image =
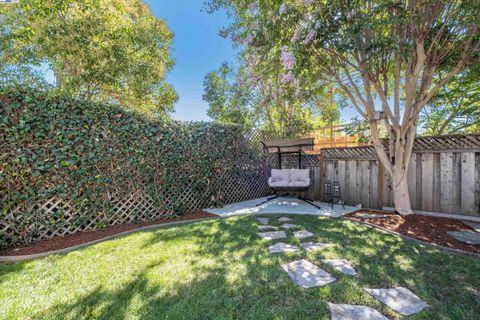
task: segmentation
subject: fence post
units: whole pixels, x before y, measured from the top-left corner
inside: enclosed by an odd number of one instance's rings
[[[323,194],[323,185],[325,170],[325,162],[324,160],[325,156],[323,150],[320,150],[320,161],[319,165],[320,169],[320,179],[319,184],[320,182],[320,189],[319,187],[320,193],[319,197],[321,202],[322,201],[324,200],[322,198]]]
[[[378,198],[378,206],[381,210],[383,208],[384,204],[384,169],[383,165],[380,160],[376,160],[378,163],[378,174],[377,178]]]

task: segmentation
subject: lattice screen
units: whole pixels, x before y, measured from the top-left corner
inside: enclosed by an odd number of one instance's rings
[[[112,195],[109,202],[111,206],[103,212],[93,212],[75,207],[73,199],[52,198],[41,201],[32,206],[29,210],[22,211],[18,208],[7,214],[4,219],[0,219],[0,233],[10,239],[10,243],[28,243],[32,241],[52,238],[56,236],[63,236],[77,232],[97,229],[104,226],[151,221],[172,213],[163,208],[171,207],[171,202],[176,202],[185,210],[190,212],[195,211],[208,207],[231,203],[264,196],[271,193],[267,183],[268,175],[271,164],[275,165],[276,160],[264,153],[260,144],[260,140],[271,138],[264,133],[253,131],[238,139],[234,153],[220,164],[222,170],[204,193],[214,196],[199,198],[195,179],[193,173],[189,181],[184,182],[184,186],[178,194],[156,194],[157,199],[153,199],[144,192],[144,188],[140,185],[135,186],[135,191],[126,195]],[[164,205],[155,205],[162,202]]]

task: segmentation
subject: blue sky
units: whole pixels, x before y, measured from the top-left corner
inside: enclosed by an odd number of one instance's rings
[[[221,13],[209,14],[203,10],[203,0],[146,0],[152,10],[154,15],[165,20],[171,31],[175,33],[171,54],[176,63],[173,69],[169,72],[167,79],[175,88],[179,96],[179,100],[175,107],[176,112],[172,116],[178,120],[210,120],[206,113],[208,104],[202,100],[204,76],[209,72],[219,67],[224,61],[233,62],[236,56],[230,40],[219,37],[217,32],[229,23],[226,14]]]

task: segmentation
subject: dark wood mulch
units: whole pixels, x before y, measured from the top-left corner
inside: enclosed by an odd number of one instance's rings
[[[447,231],[473,230],[458,220],[446,218],[442,218],[426,216],[414,214],[406,216],[401,216],[392,212],[376,210],[362,210],[347,215],[350,219],[371,223],[396,232],[409,237],[446,247],[467,251],[475,253],[480,253],[480,245],[471,245],[460,242],[447,234]],[[386,217],[369,219],[359,217],[363,213],[386,215]]]
[[[14,256],[36,254],[67,248],[103,238],[123,232],[155,224],[162,224],[180,221],[204,219],[217,217],[216,215],[203,211],[184,214],[176,218],[172,219],[161,218],[156,220],[137,224],[127,224],[117,225],[93,231],[79,232],[61,237],[56,237],[51,239],[36,241],[28,245],[19,245],[0,250],[0,256]]]

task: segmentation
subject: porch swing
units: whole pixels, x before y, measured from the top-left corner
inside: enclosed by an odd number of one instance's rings
[[[269,197],[264,201],[256,205],[258,206],[278,198],[278,192],[288,192],[297,194],[297,198],[319,209],[322,208],[321,207],[313,203],[314,202],[301,195],[307,193],[311,185],[311,174],[310,169],[302,169],[302,154],[306,151],[312,151],[314,146],[314,138],[302,138],[300,139],[274,140],[262,141],[265,152],[270,153],[275,153],[278,157],[279,169],[271,169],[271,174],[268,180],[268,185],[275,193],[274,195]],[[282,169],[282,156],[286,154],[298,154],[298,169]]]

